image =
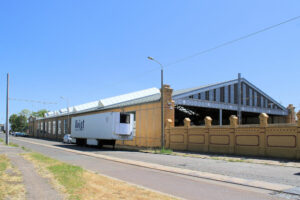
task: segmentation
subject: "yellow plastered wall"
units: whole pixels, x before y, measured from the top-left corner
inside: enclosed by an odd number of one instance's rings
[[[72,117],[79,116],[87,115],[91,114],[109,112],[136,112],[136,130],[134,139],[131,141],[117,141],[117,145],[122,145],[142,147],[160,147],[161,143],[161,104],[158,100],[157,102],[148,103],[137,105],[100,111],[77,114],[70,115],[70,122]],[[55,139],[60,140],[63,138],[63,134],[59,135],[57,133],[53,134],[53,131],[51,127],[51,133],[48,133],[48,129],[45,134],[37,134],[37,126],[35,126],[34,131],[34,135],[35,137]],[[61,127],[63,131],[63,120],[68,118],[65,116],[63,117],[59,117],[37,120],[32,123],[36,124],[42,121],[46,123],[51,122],[56,121],[56,127],[58,124],[57,120],[62,120]],[[170,107],[165,108],[166,117],[174,116],[174,108]],[[166,101],[170,101],[168,98]]]
[[[261,156],[294,159],[300,159],[300,124],[276,124],[268,125],[264,119],[267,119],[267,115],[263,115],[261,119],[261,124],[255,125],[242,125],[220,126],[188,126],[188,125],[177,127],[167,126],[165,131],[167,140],[166,147],[175,150],[183,150],[199,152],[206,152],[226,154]]]

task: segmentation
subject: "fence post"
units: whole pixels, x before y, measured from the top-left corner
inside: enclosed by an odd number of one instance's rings
[[[185,129],[184,134],[184,144],[185,150],[188,150],[188,141],[189,143],[188,138],[188,136],[190,125],[191,120],[189,118],[185,118],[184,121],[184,125]]]
[[[238,117],[234,116],[236,115],[231,115],[230,118],[230,127],[232,128],[236,128],[238,125]]]
[[[297,114],[297,138],[296,136],[297,140],[297,148],[296,159],[300,159],[300,109]]]
[[[268,127],[268,120],[269,116],[265,113],[261,113],[259,116],[260,122],[260,147],[259,154],[262,156],[266,156],[266,150],[268,145],[267,144],[268,140],[267,142],[267,132],[266,128]]]
[[[230,121],[230,126],[232,130],[232,132],[231,132],[233,137],[230,143],[231,145],[232,154],[233,152],[234,154],[238,151],[236,151],[236,129],[238,126],[238,117],[234,115],[231,115],[229,119]]]
[[[268,127],[268,120],[269,116],[265,113],[261,113],[259,116],[260,122],[260,127],[265,127],[263,128]]]
[[[210,128],[212,125],[211,126],[212,122],[212,118],[208,116],[206,116],[204,120],[205,120],[205,126],[206,128]]]
[[[210,116],[206,116],[204,120],[205,122],[206,131],[205,140],[205,144],[207,144],[206,147],[206,151],[209,152],[210,152],[210,140],[209,142],[210,138],[209,140],[210,129],[212,125],[211,126],[212,122],[212,118]]]
[[[171,127],[173,127],[173,123],[172,119],[168,119],[167,121],[167,125],[165,133],[165,146],[166,148],[170,148],[170,141]]]

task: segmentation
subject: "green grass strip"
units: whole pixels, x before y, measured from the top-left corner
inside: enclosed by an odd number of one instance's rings
[[[0,155],[0,173],[1,173],[7,169],[8,165],[8,160],[5,155]]]
[[[41,162],[41,163],[48,164],[53,164],[57,163],[57,161],[53,159],[43,155],[39,153],[30,153],[30,156],[34,159]]]
[[[19,147],[19,145],[14,143],[9,143],[9,146],[14,147]]]
[[[85,183],[84,179],[83,178],[83,174],[84,170],[80,167],[61,162],[43,155],[38,153],[33,152],[29,154],[32,158],[46,165],[46,168],[53,174],[55,178],[66,190],[72,200],[79,200],[81,199],[81,195],[77,193],[79,189],[83,187]]]
[[[84,181],[82,179],[83,169],[80,167],[67,164],[63,163],[64,164],[55,165],[48,167],[49,170],[55,177],[59,182],[61,184],[64,186],[69,194],[73,194],[80,188],[84,185]]]

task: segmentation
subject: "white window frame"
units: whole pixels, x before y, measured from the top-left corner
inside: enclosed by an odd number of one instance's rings
[[[53,133],[51,131],[51,121],[48,121],[48,134],[49,134]]]
[[[57,131],[59,136],[61,133],[61,120],[58,120],[58,130]]]
[[[56,121],[54,121],[56,120],[52,121],[52,132],[54,136],[56,133]]]
[[[67,123],[68,123],[66,118],[65,120],[64,118],[64,134],[67,134],[68,130],[68,126]]]
[[[48,123],[49,122],[45,121],[45,133],[49,132],[48,131]]]

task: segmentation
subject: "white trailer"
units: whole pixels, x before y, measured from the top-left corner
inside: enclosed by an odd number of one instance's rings
[[[97,145],[101,147],[103,145],[115,145],[115,140],[132,140],[135,134],[134,127],[135,122],[134,121],[134,114],[130,113],[110,112],[105,113],[95,114],[75,117],[72,117],[71,136],[73,140],[79,145]]]

